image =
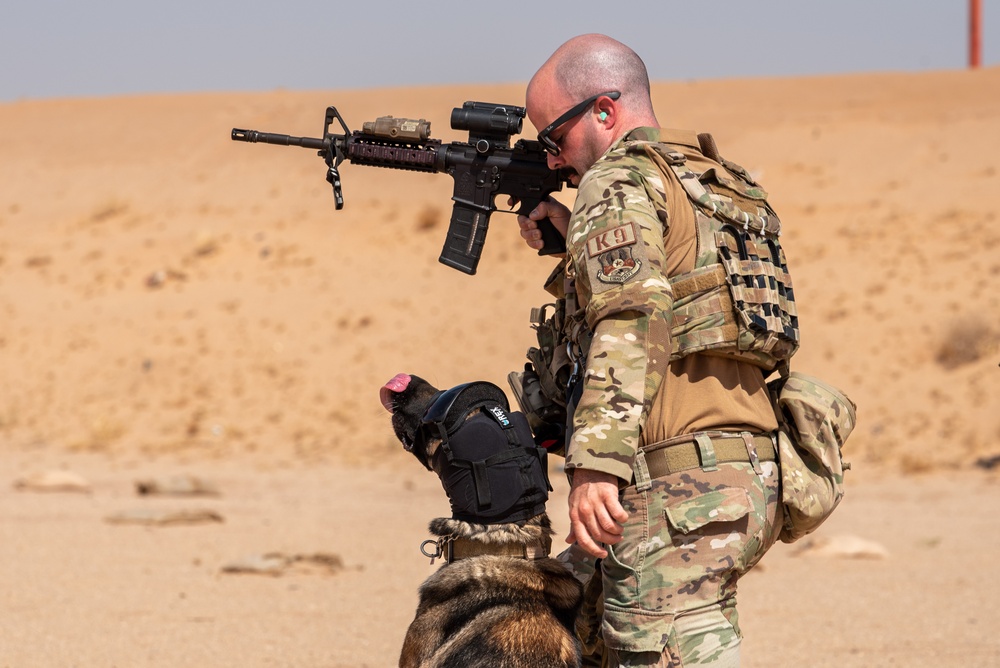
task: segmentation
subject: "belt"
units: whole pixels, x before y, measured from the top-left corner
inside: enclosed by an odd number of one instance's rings
[[[756,451],[758,461],[776,461],[776,455],[774,443],[770,435],[752,435],[748,433],[744,435],[728,433],[724,435],[710,432],[703,432],[699,434],[690,434],[642,447],[650,479],[654,479],[682,471],[697,468],[709,468],[715,464],[738,462],[753,463],[749,452],[748,440]],[[714,453],[714,462],[703,461],[702,446],[698,441],[699,437],[705,435]]]

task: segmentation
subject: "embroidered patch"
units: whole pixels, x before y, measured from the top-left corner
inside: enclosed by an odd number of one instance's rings
[[[637,237],[634,223],[630,223],[614,228],[600,231],[587,239],[587,251],[590,258],[598,257],[609,251],[626,246],[633,245],[637,242]]]
[[[643,267],[644,256],[637,233],[637,229],[635,223],[628,223],[613,228],[600,231],[591,235],[587,240],[588,265],[592,276],[598,281],[608,286],[622,284],[636,276]]]
[[[611,284],[623,284],[637,274],[642,267],[642,260],[633,257],[631,248],[624,246],[614,250],[609,251],[599,256],[600,268],[596,276],[599,281]]]

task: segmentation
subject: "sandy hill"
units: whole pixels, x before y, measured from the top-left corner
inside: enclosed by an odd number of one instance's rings
[[[465,139],[449,127],[450,110],[468,99],[522,104],[522,85],[374,90],[156,96],[14,102],[0,106],[0,435],[0,447],[224,455],[262,451],[290,457],[336,455],[363,461],[400,456],[376,397],[380,384],[401,370],[420,374],[444,386],[479,378],[505,385],[506,372],[520,367],[533,337],[526,320],[530,307],[546,301],[540,285],[553,264],[523,248],[512,216],[495,215],[478,276],[468,277],[437,263],[450,211],[451,178],[343,165],[344,210],[336,212],[321,160],[308,150],[230,142],[232,126],[318,137],[327,104],[337,106],[353,129],[381,114],[429,119],[435,136],[448,141]],[[663,125],[713,132],[724,155],[758,175],[782,218],[805,340],[794,366],[843,387],[859,405],[859,426],[848,454],[856,463],[881,462],[911,470],[967,466],[1000,450],[1000,68],[977,71],[656,84],[653,96]]]

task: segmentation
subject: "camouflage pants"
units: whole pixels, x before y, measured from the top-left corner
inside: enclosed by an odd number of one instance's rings
[[[585,585],[586,598],[577,629],[586,655],[584,665],[673,668],[683,666],[738,666],[741,637],[735,599],[737,579],[759,560],[776,539],[781,527],[779,510],[779,472],[775,462],[760,462],[759,472],[749,463],[723,463],[713,470],[692,469],[653,480],[640,480],[621,492],[621,502],[630,515],[624,527],[623,540],[608,548],[609,556],[598,562],[574,545],[559,556]]]

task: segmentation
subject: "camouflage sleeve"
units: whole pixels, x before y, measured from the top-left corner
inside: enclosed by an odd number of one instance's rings
[[[664,223],[660,222],[640,170],[620,164],[591,171],[581,183],[567,244],[587,322],[593,335],[587,358],[582,394],[573,417],[574,430],[567,447],[566,469],[585,468],[610,473],[627,482],[631,479],[633,462],[643,424],[667,370],[670,350],[670,315],[673,303],[671,288],[663,271],[665,260],[663,243]]]

